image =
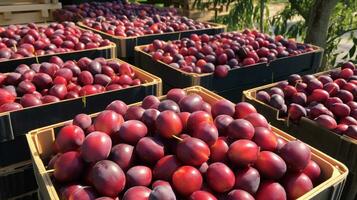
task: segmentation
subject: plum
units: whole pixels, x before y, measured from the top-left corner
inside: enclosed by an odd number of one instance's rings
[[[248,166],[249,164],[253,164],[258,158],[259,151],[259,147],[253,142],[249,140],[245,139],[241,139],[236,141],[230,145],[228,152],[228,157],[231,162],[235,165],[240,166]]]
[[[230,191],[227,195],[226,200],[254,200],[254,197],[250,194],[247,192],[243,190],[237,189]]]
[[[201,188],[203,180],[203,179],[200,172],[195,168],[191,166],[182,166],[175,171],[172,176],[172,181],[174,189],[180,194],[184,196],[188,196],[192,194],[193,192],[197,191]]]
[[[177,103],[179,103],[181,99],[185,97],[186,95],[187,97],[187,94],[183,89],[175,88],[173,90],[172,88],[169,92],[168,90],[167,97],[167,99],[170,99],[176,102]]]
[[[195,127],[192,133],[192,136],[200,139],[204,141],[208,146],[212,146],[217,141],[218,137],[218,131],[216,127],[215,127],[213,123],[205,122],[203,122],[199,124]]]
[[[187,128],[189,131],[193,131],[197,125],[201,123],[206,122],[212,123],[213,121],[212,116],[208,113],[204,111],[196,111],[191,114],[187,120]]]
[[[210,193],[206,191],[199,190],[194,192],[193,192],[190,196],[189,200],[217,200],[217,198]]]
[[[158,187],[154,187],[154,188],[151,192],[148,200],[176,200],[176,196],[171,187],[169,186],[156,186]]]
[[[183,127],[182,122],[178,114],[170,110],[166,110],[166,111],[161,112],[157,118],[156,123],[157,132],[163,137],[168,138],[172,137],[173,135],[177,135],[182,132]]]
[[[83,130],[79,127],[75,125],[68,125],[61,128],[56,137],[56,139],[54,143],[55,146],[58,151],[63,153],[69,151],[77,150],[83,143],[85,136]]]
[[[229,147],[227,143],[225,138],[221,137],[219,137],[215,143],[211,146],[210,147],[210,161],[215,162],[223,162],[227,161],[227,154]]]
[[[120,127],[119,131],[117,131],[114,135],[114,137],[118,140],[116,141],[121,141],[128,144],[133,145],[135,145],[139,140],[147,135],[148,131],[146,125],[140,121],[136,120],[127,120],[129,121],[125,121]]]
[[[190,112],[190,113],[201,110],[202,108],[202,104],[203,102],[202,97],[197,94],[190,94],[182,98],[179,102],[179,104],[181,111],[186,112]]]
[[[299,121],[302,117],[306,117],[307,115],[306,109],[300,105],[299,104],[291,103],[288,112],[288,118],[292,120],[293,121]]]
[[[139,120],[141,119],[143,114],[145,110],[145,109],[141,108],[143,107],[137,106],[132,106],[128,108],[124,116],[124,119],[127,120]]]
[[[219,115],[225,114],[226,115],[233,116],[235,112],[235,105],[230,101],[223,99],[216,102],[212,105],[212,114],[213,118],[215,118]]]
[[[252,124],[248,121],[244,119],[237,119],[235,120],[234,120],[228,125],[227,130],[227,136],[232,139],[252,139],[254,135],[254,128]]]
[[[124,116],[127,110],[128,110],[128,106],[122,101],[118,100],[116,100],[112,102],[106,107],[106,110],[111,110],[123,116],[123,114]]]
[[[75,125],[85,130],[86,129],[92,124],[92,120],[90,116],[86,114],[82,113],[83,114],[79,114],[74,117],[73,121],[73,125]]]
[[[216,127],[220,136],[224,136],[227,135],[227,130],[230,123],[234,120],[231,116],[225,115],[219,115],[215,118],[214,123],[214,124]]]
[[[114,146],[113,147],[111,150],[110,157],[109,155],[110,160],[114,161],[123,171],[125,171],[134,164],[135,159],[134,148],[134,147],[128,144],[121,143]]]
[[[126,182],[126,178],[124,173],[122,170],[115,162],[107,160],[103,160],[96,163],[91,171],[91,176],[93,181],[93,185],[98,192],[103,195],[110,197],[116,197],[124,189]]]
[[[266,181],[260,185],[255,197],[256,200],[263,200],[267,199],[276,200],[285,200],[287,199],[287,195],[285,189],[277,182],[270,181]]]
[[[157,109],[161,112],[166,110],[170,110],[176,112],[176,113],[180,113],[180,108],[177,103],[171,100],[164,100],[158,104],[158,108]]]
[[[210,155],[210,150],[207,144],[203,141],[197,138],[189,137],[188,138],[184,138],[182,141],[181,140],[177,146],[177,156],[180,161],[184,164],[186,164],[194,166],[200,166],[200,165],[208,160]]]
[[[280,151],[280,155],[282,158],[286,163],[289,169],[296,171],[300,171],[304,169],[308,164],[311,158],[311,152],[309,147],[301,141],[296,140],[294,141],[290,141],[285,144]]]
[[[149,188],[142,186],[136,186],[129,188],[124,194],[122,200],[148,200],[150,195],[151,191]]]
[[[286,172],[287,171],[287,167],[284,161],[281,157],[274,153],[269,151],[261,151],[259,155],[255,164],[256,169],[259,171],[262,176],[267,178],[270,179],[278,179],[282,177]]]
[[[146,163],[150,164],[154,164],[163,157],[164,157],[165,153],[163,144],[159,139],[151,137],[142,137],[138,142],[135,147],[136,153],[140,159]]]
[[[270,128],[270,126],[268,122],[267,121],[264,116],[258,113],[252,113],[248,115],[244,118],[244,119],[248,121],[255,127],[263,127]]]
[[[278,144],[277,137],[270,129],[263,127],[256,127],[255,130],[253,140],[260,148],[262,150],[275,151],[277,147]]]
[[[309,177],[311,181],[315,184],[319,181],[321,173],[321,169],[320,167],[315,161],[311,160],[310,160],[308,164],[302,172]]]
[[[163,180],[170,181],[172,175],[181,165],[180,161],[178,160],[176,156],[172,155],[168,155],[163,157],[158,161],[153,169],[153,176],[155,179],[159,179]]]
[[[81,175],[82,172],[84,168],[84,164],[79,152],[73,151],[68,151],[68,152],[61,154],[57,159],[54,165],[54,176],[57,181],[62,182],[69,182],[77,180]]]
[[[86,136],[80,149],[80,152],[83,159],[88,162],[95,162],[106,159],[109,155],[112,147],[112,143],[111,139],[107,134],[103,132],[95,131]]]
[[[236,189],[240,189],[246,191],[252,195],[255,194],[258,189],[260,182],[260,175],[258,171],[255,168],[251,167],[247,167],[237,171],[236,176],[235,175],[236,180],[234,188]]]
[[[143,99],[142,104],[141,106],[145,109],[153,108],[157,109],[160,103],[160,101],[157,97],[153,95],[148,95],[150,96],[147,96]]]
[[[294,174],[289,174],[285,177],[284,178],[283,183],[284,181],[284,187],[286,190],[287,197],[290,199],[296,199],[308,192],[313,188],[313,185],[309,177],[303,173],[292,173]]]
[[[96,131],[100,131],[105,133],[109,135],[109,136],[113,134],[118,131],[121,126],[122,123],[123,125],[124,120],[122,116],[113,111],[109,110],[104,110],[96,117],[93,124],[95,128]]]
[[[208,184],[214,191],[222,193],[225,192],[230,191],[233,187],[235,183],[235,177],[232,171],[228,166],[223,163],[219,162],[215,162],[215,163],[210,164],[207,170],[206,175],[206,180]]]
[[[237,104],[236,104],[235,108],[235,112],[234,117],[240,119],[240,118],[244,118],[248,116],[248,115],[253,113],[257,113],[257,112],[254,106],[249,103],[245,102],[241,102]]]
[[[259,91],[256,95],[256,99],[264,103],[268,104],[270,101],[270,95],[265,91]]]
[[[332,130],[336,128],[337,126],[337,121],[336,123],[335,119],[328,115],[322,114],[324,115],[321,115],[314,119],[314,122],[315,120],[317,124],[322,126],[330,130]]]
[[[151,169],[145,166],[144,166],[136,165],[138,166],[131,167],[126,173],[126,181],[127,185],[131,187],[134,186],[147,186],[151,184],[152,178],[152,173]]]

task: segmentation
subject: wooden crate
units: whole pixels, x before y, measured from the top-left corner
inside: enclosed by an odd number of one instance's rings
[[[0,1],[0,25],[19,24],[23,23],[38,22],[44,22],[52,20],[52,13],[53,11],[62,7],[58,0],[35,0],[31,1],[21,0],[14,0],[13,2],[5,1],[6,2]]]
[[[0,2],[0,6],[7,5],[13,5],[34,4],[39,4],[37,3],[44,4],[53,3],[57,3],[60,1],[58,0],[1,0]]]
[[[55,138],[55,130],[69,123],[70,121],[60,123],[31,131],[30,133],[26,135],[31,152],[35,173],[39,186],[40,195],[46,199],[59,200],[59,197],[51,178],[53,171],[47,170],[43,161],[44,160],[49,158],[53,151],[52,144]],[[310,147],[312,154],[312,160],[318,163],[321,168],[324,181],[307,193],[299,198],[299,200],[316,199],[339,199],[342,190],[349,170],[341,163],[314,148]],[[194,93],[199,94],[207,103],[212,104],[223,98],[201,87],[191,87],[185,89],[187,93],[191,94]],[[274,127],[272,127],[272,131],[288,142],[296,139],[293,137]],[[99,113],[91,115],[94,117]],[[164,99],[165,95],[159,98]],[[140,105],[140,103],[136,103],[135,105]]]

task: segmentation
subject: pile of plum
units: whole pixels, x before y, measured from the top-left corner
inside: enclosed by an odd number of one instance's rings
[[[282,114],[287,113],[289,119],[293,121],[298,122],[302,117],[306,117],[317,122],[320,125],[339,134],[345,134],[357,140],[357,74],[356,66],[351,62],[345,62],[340,69],[335,69],[325,74],[316,76],[312,75],[308,75],[300,76],[296,74],[289,76],[288,81],[280,82],[277,86],[265,91],[259,91],[256,96],[257,99],[279,110]]]
[[[103,40],[101,36],[90,31],[85,31],[77,26],[72,22],[54,23],[49,24],[48,26],[37,25],[33,23],[30,23],[26,25],[11,25],[7,27],[0,27],[0,61],[5,61],[11,59],[18,59],[26,57],[42,56],[43,55],[69,52],[79,50],[91,49],[110,45],[110,40]]]
[[[176,15],[177,13],[176,9],[172,8],[159,8],[152,5],[147,4],[143,4],[129,3],[121,1],[101,2],[97,2],[92,2],[81,3],[83,4],[64,5],[62,9],[59,9],[54,12],[53,15],[56,21],[80,21],[86,18],[95,18],[100,16],[109,17],[114,17],[125,16],[131,18],[158,15],[164,16],[167,15]]]
[[[60,129],[53,144],[54,153],[47,166],[48,169],[54,169],[53,177],[60,199],[95,199],[108,200],[112,199],[131,200],[170,200],[181,199],[200,200],[275,199],[296,199],[309,191],[321,181],[321,170],[318,164],[312,160],[309,147],[298,140],[287,142],[273,132],[267,121],[251,104],[243,102],[235,105],[226,99],[219,100],[211,105],[196,93],[187,94],[183,89],[173,89],[168,92],[167,98],[160,101],[156,96],[147,96],[140,106],[128,106],[119,100],[114,101],[94,119],[85,114],[78,114],[71,123]]]
[[[175,68],[180,69],[186,72],[195,73],[210,73],[214,72],[218,77],[225,77],[230,69],[238,68],[253,65],[257,63],[264,63],[272,61],[278,58],[293,56],[308,52],[315,51],[314,47],[308,44],[302,44],[290,39],[288,40],[279,35],[274,38],[266,34],[253,30],[245,30],[242,32],[233,32],[223,33],[212,36],[204,34],[200,36],[193,34],[188,38],[183,38],[179,40],[167,42],[156,40],[145,48],[144,51],[152,55],[154,60],[159,60]]]
[[[33,64],[29,66],[24,64],[19,65],[14,72],[0,74],[0,112],[18,110],[27,107],[36,106],[49,103],[56,102],[66,99],[76,98],[82,96],[105,92],[106,91],[122,89],[134,85],[140,85],[141,81],[137,78],[135,73],[130,65],[126,63],[121,64],[116,60],[108,61],[103,58],[97,58],[92,60],[86,57],[82,58],[77,61],[70,60],[65,62],[57,56],[52,56],[49,62],[45,62],[38,64]]]
[[[181,31],[211,28],[210,24],[195,21],[186,17],[175,15],[155,15],[151,17],[144,17],[132,18],[124,16],[120,16],[115,18],[111,17],[107,18],[100,16],[96,18],[87,18],[82,21],[87,26],[114,36],[128,37],[132,37],[145,35],[152,34],[160,34],[164,33]]]

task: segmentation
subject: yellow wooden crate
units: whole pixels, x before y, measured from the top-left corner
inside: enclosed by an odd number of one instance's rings
[[[52,145],[55,138],[55,133],[54,129],[59,128],[71,122],[72,121],[68,121],[45,127],[31,131],[26,135],[32,156],[35,173],[39,187],[39,191],[44,199],[59,200],[59,196],[51,179],[52,172],[46,169],[46,166],[43,160],[48,159],[53,152]],[[312,147],[310,147],[312,154],[312,160],[319,164],[322,172],[323,182],[301,197],[298,200],[313,199],[337,199],[339,198],[345,182],[348,173],[348,169],[343,164]],[[202,87],[196,86],[194,87],[186,88],[185,91],[190,94],[193,93],[199,94],[207,103],[212,104],[223,98],[218,95],[207,90]],[[287,141],[295,140],[295,138],[274,127],[272,127],[273,132]],[[140,102],[132,105],[140,105]],[[98,113],[92,115],[94,118]],[[159,98],[164,99],[165,95]]]

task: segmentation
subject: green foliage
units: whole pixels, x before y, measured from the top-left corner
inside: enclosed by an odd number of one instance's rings
[[[205,2],[216,4],[229,2],[232,8],[228,16],[218,17],[215,21],[219,23],[223,23],[228,25],[228,30],[241,30],[245,28],[259,28],[260,23],[262,23],[264,32],[277,35],[280,34],[290,38],[297,38],[298,41],[302,41],[306,38],[307,22],[309,19],[310,10],[313,6],[315,0],[288,0],[284,9],[280,12],[273,16],[269,16],[269,3],[277,2],[273,0],[263,0],[264,17],[261,18],[261,0],[235,0],[230,1],[218,0],[206,0]],[[328,30],[325,52],[324,66],[335,66],[337,55],[343,54],[342,59],[347,60],[357,60],[357,0],[339,0],[330,19],[330,24]],[[350,48],[341,53],[337,51],[341,43],[350,43]],[[200,2],[204,0],[196,0]]]

